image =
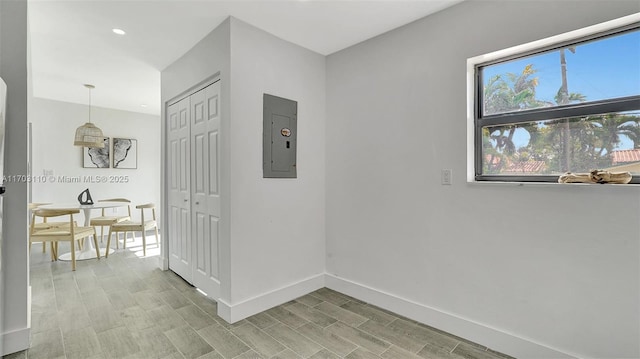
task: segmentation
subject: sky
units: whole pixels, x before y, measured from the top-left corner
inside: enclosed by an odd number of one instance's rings
[[[586,96],[587,101],[593,101],[627,96],[640,95],[640,29],[624,33],[600,41],[595,40],[575,46],[575,53],[565,49],[568,92],[573,93],[579,93]],[[536,89],[536,99],[555,103],[555,97],[561,85],[560,50],[555,50],[550,52],[527,57],[493,65],[483,68],[483,78],[486,85],[490,78],[498,74],[512,73],[520,74],[526,65],[533,64],[533,68],[538,71],[532,76],[538,78],[539,84]],[[516,147],[527,145],[529,137],[525,130],[516,132]],[[631,141],[623,141],[620,147],[628,146]]]

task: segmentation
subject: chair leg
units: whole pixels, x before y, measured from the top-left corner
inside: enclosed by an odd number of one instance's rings
[[[46,253],[46,242],[42,242],[42,253]]]
[[[71,244],[71,253],[72,267],[72,271],[74,271],[76,270],[76,266],[75,247],[75,240],[72,239],[70,242]]]
[[[126,242],[127,244],[126,236],[127,232],[124,232],[123,235],[123,248],[126,249]]]
[[[51,261],[55,261],[57,258],[57,253],[54,242],[48,242],[50,243],[51,257]],[[46,242],[43,242],[43,244],[46,244]]]
[[[143,252],[143,256],[146,257],[146,232],[143,228],[142,233],[142,238]]]
[[[106,248],[105,254],[105,258],[107,258],[109,254],[111,238],[112,236],[112,228],[110,227],[108,235],[107,243]],[[118,239],[117,236],[117,231],[116,233],[116,243]]]
[[[103,241],[104,233],[104,226],[100,226],[100,234],[101,232],[100,243],[104,242]]]
[[[156,246],[159,247],[159,234],[158,229],[157,227],[153,228],[155,229],[155,236],[156,242]]]
[[[95,232],[93,235],[93,239],[95,247],[97,258],[98,259],[100,259],[100,255],[98,243]],[[108,248],[107,247],[106,252],[108,252]]]

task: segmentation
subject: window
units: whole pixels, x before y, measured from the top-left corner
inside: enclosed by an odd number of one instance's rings
[[[469,96],[470,129],[473,133],[473,149],[469,159],[473,173],[469,180],[481,181],[557,182],[558,176],[566,172],[583,173],[596,168],[613,172],[628,171],[634,175],[632,183],[640,183],[640,25],[636,15],[633,22],[624,17],[626,24],[611,28],[611,24],[605,24],[495,53],[469,59],[468,70],[471,74]]]

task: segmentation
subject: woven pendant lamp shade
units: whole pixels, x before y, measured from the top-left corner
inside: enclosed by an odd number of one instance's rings
[[[76,146],[91,147],[96,148],[104,148],[103,134],[101,130],[92,123],[88,122],[83,125],[77,128],[75,135],[75,139],[74,144]]]
[[[101,129],[95,126],[91,121],[91,91],[95,86],[88,84],[83,85],[89,90],[89,121],[83,125],[77,128],[75,135],[74,145],[78,146],[96,148],[104,148],[103,134]]]

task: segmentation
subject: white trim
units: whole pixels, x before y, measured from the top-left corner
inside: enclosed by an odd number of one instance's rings
[[[169,106],[217,82],[221,81],[221,70],[217,72],[194,85],[175,96],[163,102],[161,113],[161,174],[161,213],[160,218],[161,220],[159,229],[161,233],[169,233],[169,198],[168,177],[171,173],[168,173],[168,165],[169,159],[167,142],[168,110]],[[168,236],[161,236],[161,251],[160,255],[159,266],[163,271],[170,270],[169,264],[170,260],[170,242]],[[193,278],[182,278],[189,283],[193,285]],[[222,215],[219,220],[222,221]]]
[[[467,182],[475,182],[475,68],[476,62],[473,60],[476,58],[467,59]]]
[[[495,328],[474,321],[442,310],[424,305],[371,287],[326,273],[326,287],[417,321],[452,334],[472,341],[488,347],[493,350],[520,358],[543,358],[547,359],[564,358],[579,358],[577,354],[570,354],[523,337]]]
[[[530,51],[541,48],[552,46],[559,43],[572,41],[584,37],[633,24],[640,21],[640,13],[636,13],[627,16],[590,26],[561,34],[538,40],[489,53],[470,58],[466,61],[476,64],[493,61],[502,58]]]
[[[229,323],[234,323],[251,316],[257,314],[324,287],[331,289],[433,327],[488,347],[493,350],[523,359],[537,359],[541,358],[550,359],[571,359],[580,358],[580,355],[549,346],[531,339],[507,332],[443,310],[418,303],[387,292],[330,274],[324,273],[303,280],[281,288],[232,304],[222,299],[217,299],[218,315]]]
[[[229,323],[233,323],[236,321],[232,321],[232,305],[228,303],[224,300],[220,298],[216,301],[217,303],[217,308],[218,310],[217,315]]]
[[[159,256],[158,259],[158,267],[162,270],[164,271],[169,270],[169,259],[164,256]],[[164,245],[164,242],[162,238],[161,237],[161,241]]]
[[[218,300],[218,314],[221,318],[230,323],[234,323],[241,320],[269,309],[285,303],[319,289],[325,287],[325,274],[323,273],[308,278],[281,288],[235,303],[231,304],[221,299]]]
[[[640,13],[636,13],[627,16],[557,35],[523,44],[481,55],[470,58],[468,58],[466,67],[467,71],[467,182],[475,182],[475,158],[474,154],[475,148],[475,127],[474,120],[475,98],[475,67],[476,65],[550,46],[563,42],[567,42],[599,33],[633,24],[640,21]]]
[[[3,343],[3,353],[0,353],[2,355],[6,355],[28,349],[30,345],[30,328],[23,328],[18,330],[3,333],[0,339]]]

